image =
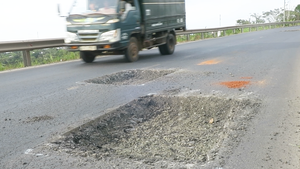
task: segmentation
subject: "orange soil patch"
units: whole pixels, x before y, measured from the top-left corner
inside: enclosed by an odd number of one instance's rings
[[[227,82],[221,82],[220,84],[228,87],[229,88],[240,88],[245,87],[245,86],[250,84],[250,81],[231,81]]]
[[[252,79],[254,77],[241,77],[241,79]]]
[[[217,64],[221,62],[222,61],[220,61],[213,59],[214,60],[210,60],[199,63],[198,65],[208,65]]]

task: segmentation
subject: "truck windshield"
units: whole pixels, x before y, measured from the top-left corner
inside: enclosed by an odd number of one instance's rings
[[[113,14],[117,14],[118,8],[119,0],[75,0],[75,1],[70,11],[70,15],[82,15],[99,14],[103,14],[108,15]]]

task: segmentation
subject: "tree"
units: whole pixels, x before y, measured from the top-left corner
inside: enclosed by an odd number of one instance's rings
[[[240,19],[236,21],[238,25],[240,25],[251,24],[251,22],[247,20],[241,19]]]
[[[282,22],[283,20],[283,10],[282,8],[278,8],[278,9],[271,10],[267,12],[263,12],[263,18],[265,18],[269,23],[276,22]]]
[[[298,5],[297,6],[294,11],[295,20],[300,20],[300,4]]]
[[[264,17],[258,14],[255,13],[250,16],[256,19],[255,20],[255,21],[252,23],[257,24],[265,23],[265,20],[261,18]]]
[[[298,4],[294,11],[298,13],[300,13],[300,4]]]

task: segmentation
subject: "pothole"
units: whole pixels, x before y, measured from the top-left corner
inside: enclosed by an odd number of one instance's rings
[[[123,71],[116,73],[88,80],[86,80],[87,83],[104,84],[123,85],[131,85],[142,84],[148,82],[175,72],[175,70],[145,70],[139,69],[137,70],[131,70]]]
[[[68,153],[84,157],[93,157],[97,158],[110,157],[114,157],[138,160],[148,163],[164,160],[168,161],[205,163],[214,159],[217,155],[221,147],[232,146],[237,143],[240,137],[246,129],[248,122],[256,113],[260,103],[256,101],[244,99],[236,99],[213,96],[183,96],[148,96],[134,100],[127,104],[71,131],[67,133],[60,139],[54,142],[54,150],[64,150]]]

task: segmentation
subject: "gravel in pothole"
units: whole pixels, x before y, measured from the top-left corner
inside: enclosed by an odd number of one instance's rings
[[[146,163],[151,163],[162,160],[182,162],[189,162],[204,163],[214,159],[223,143],[230,139],[230,144],[236,142],[240,130],[246,130],[247,123],[255,113],[256,109],[260,106],[261,103],[246,99],[235,99],[212,96],[147,96],[132,101],[108,113],[67,133],[60,139],[54,142],[53,150],[63,150],[68,153],[78,156],[99,158],[108,157],[128,158],[136,160],[140,160]]]
[[[141,84],[148,82],[175,72],[175,70],[145,70],[140,69],[136,70],[131,70],[123,71],[116,73],[88,80],[86,80],[87,83],[104,84],[122,85]]]

